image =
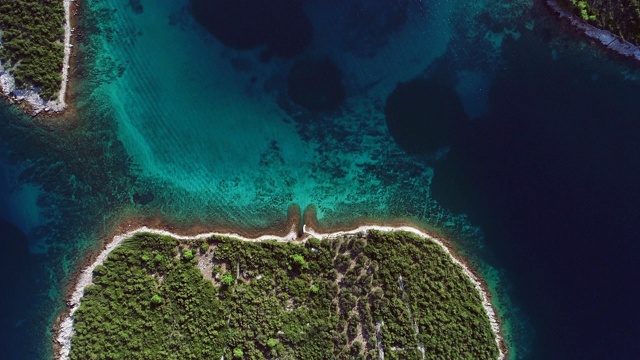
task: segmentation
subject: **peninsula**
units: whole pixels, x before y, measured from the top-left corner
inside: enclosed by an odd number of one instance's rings
[[[40,1],[36,0],[7,0],[0,3],[0,87],[3,95],[12,101],[20,103],[25,102],[26,109],[33,114],[43,112],[60,112],[67,107],[66,99],[71,49],[71,0]]]
[[[562,19],[566,19],[574,28],[600,43],[606,48],[626,57],[640,61],[640,3],[636,0],[628,2],[606,2],[598,0],[547,0],[546,2],[550,9]]]
[[[304,225],[301,237],[293,225],[288,235],[250,238],[228,233],[209,233],[192,236],[181,236],[162,230],[143,227],[115,237],[80,275],[67,302],[70,307],[57,329],[58,359],[85,359],[96,353],[115,358],[162,358],[170,353],[182,358],[346,358],[411,358],[422,359],[439,358],[505,359],[506,349],[495,313],[483,284],[440,240],[412,227],[363,226],[350,231],[319,233]]]

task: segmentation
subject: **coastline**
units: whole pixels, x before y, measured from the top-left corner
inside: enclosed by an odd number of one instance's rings
[[[567,19],[574,28],[588,37],[597,41],[606,48],[615,52],[623,56],[632,58],[640,62],[640,46],[635,45],[606,30],[595,27],[585,22],[577,16],[561,8],[555,0],[546,0],[545,2],[550,9],[561,19]]]
[[[507,348],[503,338],[500,325],[495,310],[491,304],[488,288],[473,271],[471,271],[469,265],[453,253],[447,245],[440,239],[411,226],[363,225],[351,230],[324,233],[315,231],[311,226],[303,225],[303,233],[319,239],[322,239],[346,235],[351,235],[372,230],[384,232],[402,231],[411,233],[425,239],[427,239],[439,245],[444,252],[448,255],[452,261],[460,266],[465,274],[473,284],[481,298],[483,307],[489,319],[491,326],[499,352],[498,360],[502,360],[506,358]]]
[[[83,295],[84,288],[92,283],[92,274],[95,267],[102,264],[111,252],[125,240],[136,234],[146,232],[174,237],[179,240],[190,240],[207,238],[213,236],[231,237],[243,241],[259,242],[266,240],[275,240],[281,242],[295,242],[304,243],[309,238],[314,237],[321,239],[354,234],[371,230],[384,231],[405,231],[432,241],[439,245],[449,256],[453,262],[461,266],[465,274],[473,284],[482,301],[482,305],[489,320],[499,351],[498,360],[506,359],[507,348],[496,313],[490,301],[490,294],[487,287],[468,265],[451,251],[444,241],[410,225],[395,226],[375,225],[362,225],[350,230],[342,230],[330,232],[323,232],[303,223],[301,233],[299,229],[300,223],[295,221],[287,221],[288,231],[277,231],[278,235],[263,234],[258,236],[246,236],[235,231],[217,232],[213,231],[191,235],[177,234],[172,232],[165,228],[154,228],[143,225],[123,233],[114,236],[92,260],[88,266],[83,267],[76,277],[69,294],[66,298],[67,308],[63,316],[59,318],[54,327],[54,358],[61,360],[69,359],[73,329],[73,315],[80,305],[80,301]]]
[[[65,16],[63,49],[64,51],[60,88],[57,99],[46,101],[42,98],[38,92],[31,88],[23,89],[16,89],[14,77],[5,70],[1,63],[0,66],[0,88],[4,96],[13,102],[27,102],[24,106],[26,111],[34,117],[42,112],[49,113],[62,113],[68,106],[66,100],[68,87],[71,52],[73,45],[71,41],[73,31],[71,19],[71,3],[73,2],[77,4],[75,0],[63,0],[63,4]],[[17,90],[22,90],[20,95],[13,94]]]

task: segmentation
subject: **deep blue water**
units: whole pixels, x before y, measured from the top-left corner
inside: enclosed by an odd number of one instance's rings
[[[549,53],[531,52],[529,46],[543,49],[549,46],[544,38],[527,38],[527,46],[516,42],[505,48],[509,62],[493,84],[490,97],[491,110],[476,123],[461,146],[451,152],[445,161],[435,167],[434,195],[446,206],[469,214],[471,222],[478,224],[485,230],[487,246],[493,249],[495,258],[509,274],[513,300],[529,313],[536,336],[530,357],[537,359],[628,359],[640,357],[638,316],[633,309],[640,300],[640,276],[637,267],[640,257],[639,226],[640,138],[640,88],[636,81],[623,80],[618,71],[624,67],[599,54],[581,57],[570,49],[560,50],[552,62]],[[566,36],[561,41],[575,41],[574,36]],[[557,26],[550,26],[550,31],[558,31]]]
[[[5,169],[0,174],[0,188],[2,192],[0,196],[0,240],[2,244],[0,250],[0,303],[3,309],[0,323],[0,352],[10,358],[16,358],[19,354],[23,357],[27,354],[25,351],[33,340],[31,330],[34,325],[29,319],[32,312],[32,308],[37,302],[37,293],[35,289],[38,285],[37,272],[44,258],[35,254],[30,254],[28,236],[23,232],[30,229],[27,213],[28,205],[24,195],[19,200],[9,197],[8,190],[16,185],[15,179],[10,179],[11,175]],[[21,353],[15,353],[15,348],[20,348]]]
[[[4,221],[0,221],[0,231],[2,235],[2,261],[0,267],[0,280],[2,285],[1,289],[0,302],[4,308],[3,315],[0,321],[0,335],[4,339],[11,339],[11,342],[2,342],[0,350],[3,354],[15,354],[11,349],[15,346],[23,349],[27,348],[29,331],[26,325],[22,323],[29,315],[30,304],[35,304],[34,294],[30,291],[34,284],[31,274],[34,260],[29,256],[26,236],[12,225]]]
[[[180,225],[193,221],[246,228],[264,228],[282,223],[289,204],[315,205],[322,224],[345,224],[364,217],[383,220],[406,218],[447,236],[488,281],[515,359],[640,359],[640,324],[635,305],[640,302],[638,223],[640,216],[640,72],[637,65],[607,54],[556,22],[540,5],[529,2],[383,1],[239,1],[258,10],[245,12],[193,0],[199,16],[192,16],[191,1],[92,0],[83,2],[75,95],[80,119],[59,123],[32,119],[0,103],[0,277],[0,357],[10,359],[46,358],[51,353],[49,328],[63,305],[64,288],[87,254],[97,249],[101,237],[128,214],[159,215]],[[229,12],[223,18],[210,11]]]

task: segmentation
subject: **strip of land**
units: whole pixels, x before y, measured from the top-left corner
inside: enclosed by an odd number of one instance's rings
[[[43,98],[39,92],[31,86],[24,88],[17,88],[16,82],[14,77],[11,73],[11,69],[5,68],[0,62],[0,87],[4,96],[8,97],[12,101],[27,103],[27,110],[34,115],[43,112],[62,112],[67,106],[66,100],[69,74],[71,48],[72,50],[71,37],[72,33],[71,24],[71,4],[73,0],[63,0],[64,14],[64,29],[63,52],[62,66],[60,87],[57,98],[49,100]]]
[[[178,235],[162,229],[151,229],[144,226],[120,235],[115,236],[111,242],[107,244],[103,251],[96,257],[94,262],[87,267],[83,269],[68,300],[69,310],[59,326],[57,336],[57,340],[60,346],[57,359],[69,359],[71,348],[71,340],[73,333],[74,314],[80,306],[80,302],[86,287],[92,284],[93,272],[96,267],[103,264],[110,253],[126,240],[138,234],[147,233],[169,236],[182,241],[208,239],[214,236],[227,237],[250,242],[260,242],[268,240],[274,240],[280,242],[296,242],[305,243],[309,238],[327,239],[367,232],[373,230],[385,232],[398,231],[404,231],[432,241],[441,247],[452,260],[463,269],[464,274],[469,278],[482,300],[482,306],[489,320],[499,352],[498,359],[505,359],[506,348],[500,332],[500,328],[495,311],[491,305],[487,291],[478,278],[464,263],[455,257],[442,241],[416,228],[408,226],[401,226],[397,227],[372,225],[359,227],[353,230],[328,233],[321,233],[308,226],[303,226],[303,235],[299,238],[295,225],[290,228],[289,233],[283,236],[265,235],[251,238],[232,233],[220,233],[212,232],[189,236]]]
[[[500,352],[499,359],[504,359],[505,355],[503,351],[502,340],[499,322],[489,299],[488,293],[478,278],[469,268],[466,264],[458,259],[441,240],[426,233],[416,228],[408,226],[401,226],[397,227],[372,225],[362,226],[352,230],[346,231],[342,231],[331,233],[320,233],[313,230],[304,225],[303,232],[319,239],[328,238],[345,235],[355,234],[372,230],[387,232],[396,231],[402,231],[411,233],[432,241],[441,247],[444,252],[448,254],[453,262],[461,266],[466,276],[471,280],[482,299],[482,304],[491,324],[492,329],[495,335],[498,346]]]
[[[558,15],[560,19],[566,19],[574,27],[579,31],[583,33],[587,36],[601,43],[604,47],[626,57],[629,57],[634,59],[640,61],[640,47],[621,38],[606,30],[598,28],[587,23],[576,15],[564,9],[554,0],[547,0],[546,2],[550,9]]]

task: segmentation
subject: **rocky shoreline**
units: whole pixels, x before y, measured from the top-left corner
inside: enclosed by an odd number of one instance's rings
[[[464,272],[474,285],[482,300],[483,307],[489,319],[499,351],[498,359],[502,360],[506,358],[507,348],[495,310],[491,304],[489,291],[486,286],[475,273],[471,271],[469,266],[449,249],[443,241],[409,225],[398,226],[364,225],[354,229],[329,232],[322,232],[306,225],[302,225],[302,235],[299,231],[299,224],[288,222],[289,231],[285,235],[280,231],[275,231],[281,235],[264,235],[252,237],[243,236],[235,232],[208,232],[189,236],[179,235],[163,229],[150,228],[142,226],[114,237],[94,259],[94,261],[80,272],[67,299],[68,310],[60,320],[54,330],[56,354],[55,359],[65,360],[69,358],[71,347],[71,340],[73,333],[73,314],[79,308],[84,288],[92,283],[92,273],[94,268],[103,263],[109,254],[113,250],[125,240],[138,233],[145,232],[170,236],[180,240],[187,240],[207,238],[213,236],[223,236],[232,237],[244,241],[255,241],[274,240],[286,242],[305,242],[309,237],[324,238],[354,234],[372,230],[385,231],[405,231],[430,240],[436,243],[450,256],[453,261],[462,267]]]
[[[34,116],[42,112],[51,113],[59,113],[63,111],[67,108],[66,98],[69,78],[69,74],[71,51],[73,46],[71,39],[73,31],[71,21],[71,4],[77,0],[64,0],[65,23],[64,26],[64,52],[62,69],[60,90],[57,99],[47,101],[42,98],[35,88],[31,87],[24,89],[17,89],[15,83],[14,77],[0,64],[0,87],[2,94],[12,102],[21,104],[24,103],[27,112]]]
[[[584,21],[577,16],[561,8],[555,0],[546,0],[547,6],[561,19],[565,19],[575,28],[587,36],[597,41],[606,48],[615,52],[623,56],[632,58],[640,62],[640,46],[635,45],[606,30],[601,29],[584,22]]]

